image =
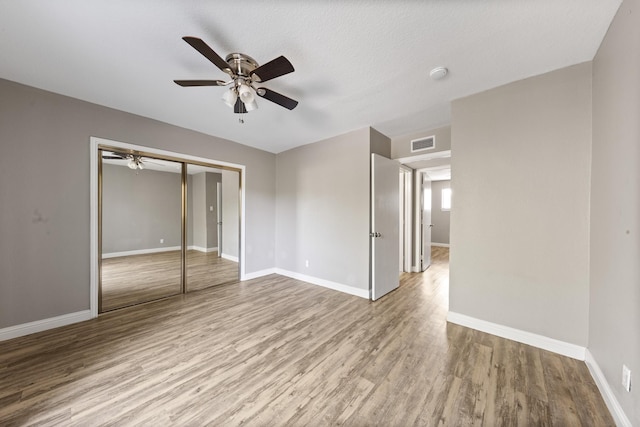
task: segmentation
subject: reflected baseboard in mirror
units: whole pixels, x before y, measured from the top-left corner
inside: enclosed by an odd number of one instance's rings
[[[102,311],[104,312],[166,297],[181,294],[180,269],[181,251],[169,251],[156,253],[108,258],[102,259]],[[190,249],[187,253],[187,291],[193,291],[231,282],[238,281],[238,263],[219,257],[217,252],[206,253]]]

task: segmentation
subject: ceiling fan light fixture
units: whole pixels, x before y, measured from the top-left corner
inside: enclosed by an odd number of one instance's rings
[[[223,93],[222,99],[226,105],[227,105],[231,108],[233,108],[236,102],[237,98],[237,94],[235,90],[235,88],[231,88],[231,89]]]
[[[243,103],[247,104],[250,103],[254,102],[255,98],[254,94],[249,86],[243,83],[241,83],[238,88],[238,94]]]
[[[244,102],[245,108],[247,112],[252,111],[258,108],[258,106],[254,98],[251,102]]]
[[[134,155],[130,157],[129,156],[129,160],[127,164],[128,167],[133,170],[141,170],[145,168],[144,164],[142,160],[141,156]]]

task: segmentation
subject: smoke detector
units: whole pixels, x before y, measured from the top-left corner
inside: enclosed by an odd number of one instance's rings
[[[448,73],[448,69],[445,67],[435,67],[437,68],[433,68],[430,72],[430,75],[431,79],[436,81],[439,80],[443,79]]]

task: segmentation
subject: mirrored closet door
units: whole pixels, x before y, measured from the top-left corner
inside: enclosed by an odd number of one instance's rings
[[[120,150],[114,147],[99,146],[99,217],[98,222],[100,247],[99,268],[99,313],[223,284],[237,282],[239,278],[241,178],[239,170],[202,163],[191,163],[178,158],[162,158],[135,151]]]
[[[186,264],[186,291],[189,292],[239,280],[238,256],[239,246],[239,172],[191,164],[187,164],[187,241]]]
[[[101,160],[101,304],[100,311],[103,312],[179,294],[182,290],[182,163],[114,151],[100,150]]]

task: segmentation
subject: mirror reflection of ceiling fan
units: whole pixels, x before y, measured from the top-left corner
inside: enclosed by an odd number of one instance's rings
[[[157,165],[164,166],[163,164],[152,161],[139,155],[123,153],[113,152],[103,152],[102,158],[109,160],[128,160],[127,165],[130,169],[135,170],[141,170],[145,168],[145,163],[152,163]]]

